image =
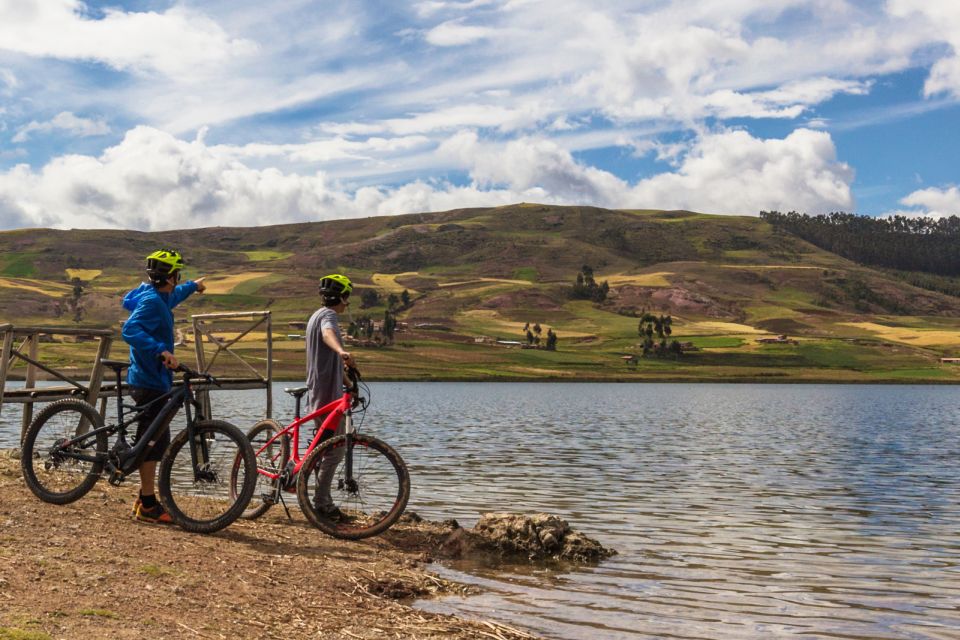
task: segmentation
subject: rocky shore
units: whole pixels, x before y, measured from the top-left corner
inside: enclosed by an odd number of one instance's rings
[[[297,511],[289,521],[281,508],[254,522],[241,521],[213,536],[192,535],[175,527],[137,523],[129,518],[136,484],[115,488],[102,481],[83,499],[66,507],[41,503],[27,490],[20,476],[19,461],[0,453],[0,640],[41,640],[52,638],[492,638],[507,640],[536,637],[527,632],[491,621],[468,620],[420,611],[410,605],[417,598],[468,593],[468,588],[430,574],[429,561],[484,553],[512,559],[552,560],[596,560],[612,553],[573,531],[559,517],[488,514],[470,531],[451,521],[430,524],[411,513],[386,534],[368,541],[348,542],[332,539],[313,529]]]

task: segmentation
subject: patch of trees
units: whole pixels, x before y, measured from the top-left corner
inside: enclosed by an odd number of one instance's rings
[[[531,325],[528,321],[523,328],[523,332],[528,346],[534,348],[540,348],[552,351],[556,351],[557,335],[550,327],[544,337],[542,333],[543,329],[538,322]]]
[[[682,348],[680,343],[677,339],[667,342],[672,334],[672,318],[668,315],[662,315],[656,316],[650,313],[644,313],[638,324],[638,333],[641,338],[642,356],[647,357],[652,355],[656,357],[670,357],[679,358],[682,354]]]
[[[605,280],[601,283],[597,283],[594,277],[594,273],[593,268],[588,265],[584,265],[578,273],[574,284],[570,292],[570,297],[574,299],[587,299],[597,303],[603,302],[607,297],[609,290],[609,283]]]
[[[368,316],[360,316],[350,323],[347,329],[347,334],[356,340],[364,342],[369,346],[386,346],[393,343],[397,325],[397,319],[388,309],[384,314],[384,319],[378,323]]]
[[[391,293],[384,299],[378,290],[371,288],[365,288],[360,292],[361,308],[368,308],[378,306],[384,303],[389,311],[397,312],[405,310],[411,306],[411,296],[405,288],[399,296],[395,293]]]
[[[761,211],[760,217],[777,228],[786,230],[819,247],[860,263],[904,271],[923,272],[947,276],[960,276],[960,216],[941,218],[895,216],[887,218],[877,218],[840,212],[812,216],[795,212]]]

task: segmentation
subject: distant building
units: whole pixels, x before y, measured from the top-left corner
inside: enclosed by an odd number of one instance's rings
[[[474,336],[474,342],[478,344],[493,344],[497,341],[495,339],[489,336]]]
[[[960,364],[960,357],[944,357],[940,358],[940,362],[944,364]]]

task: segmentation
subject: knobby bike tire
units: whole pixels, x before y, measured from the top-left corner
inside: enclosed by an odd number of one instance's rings
[[[225,421],[208,420],[196,423],[194,430],[196,436],[206,440],[210,458],[206,468],[207,476],[198,480],[194,477],[191,449],[188,445],[188,432],[185,428],[171,442],[160,463],[158,490],[161,502],[176,524],[188,531],[199,533],[211,533],[222,529],[234,522],[248,506],[256,484],[256,459],[249,442],[239,428]]]
[[[103,470],[103,462],[86,462],[58,456],[55,449],[57,442],[73,437],[84,422],[88,422],[88,431],[103,427],[103,421],[95,407],[80,399],[62,399],[49,404],[38,413],[29,426],[21,449],[21,465],[25,481],[29,489],[42,501],[55,504],[66,504],[77,500],[86,494],[95,485]],[[85,455],[97,454],[100,458],[105,455],[108,445],[107,435],[102,432],[96,435],[94,446],[82,450]]]
[[[371,436],[353,433],[353,478],[356,484],[351,487],[344,475],[345,468],[344,459],[337,461],[330,492],[334,503],[345,518],[326,516],[314,502],[318,485],[317,474],[325,457],[330,456],[334,459],[346,452],[347,435],[343,435],[330,439],[318,447],[305,459],[298,475],[297,486],[298,501],[304,514],[311,523],[325,533],[336,538],[354,540],[378,535],[394,524],[404,511],[410,494],[410,479],[406,465],[398,453],[384,442]]]
[[[265,494],[272,496],[275,492],[277,481],[270,478],[259,472],[264,471],[277,474],[282,472],[290,458],[289,444],[286,438],[280,438],[259,454],[257,452],[276,434],[284,429],[276,420],[264,419],[255,424],[247,433],[247,438],[250,442],[257,459],[257,480],[254,492],[247,509],[241,514],[242,518],[251,520],[258,518],[268,511],[273,504],[263,498]],[[237,484],[232,480],[231,489]]]

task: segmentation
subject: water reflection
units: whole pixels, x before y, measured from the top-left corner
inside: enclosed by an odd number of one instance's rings
[[[960,405],[956,388],[915,386],[736,385],[460,384],[374,383],[373,407],[364,427],[396,447],[412,468],[411,508],[430,518],[456,518],[469,527],[483,511],[555,512],[622,554],[593,568],[526,569],[454,565],[440,569],[447,575],[486,587],[483,595],[419,603],[426,609],[501,619],[555,638],[762,638],[787,636],[865,638],[960,638],[960,466]],[[218,416],[248,428],[259,415],[262,396],[254,392],[219,392]],[[0,441],[18,428],[17,418],[5,410],[0,422]]]

